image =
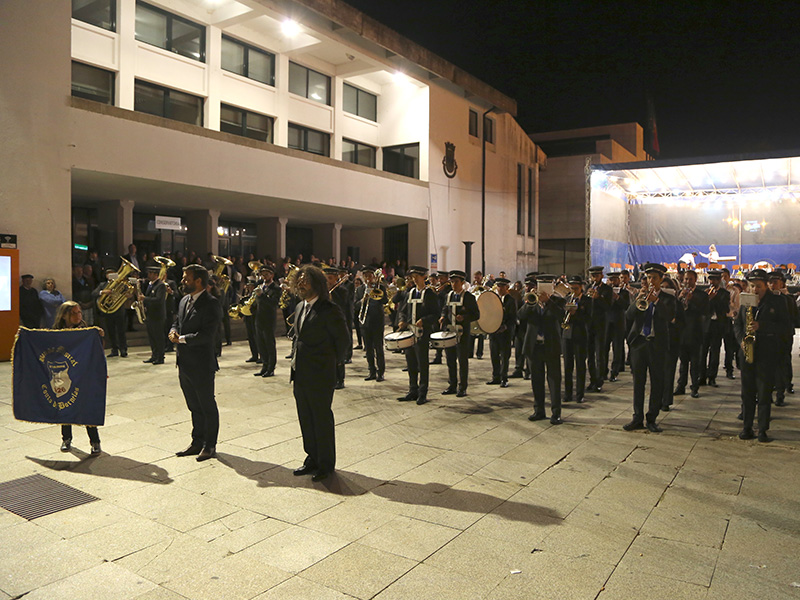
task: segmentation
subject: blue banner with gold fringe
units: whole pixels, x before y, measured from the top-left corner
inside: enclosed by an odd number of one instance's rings
[[[100,330],[95,327],[76,329],[54,330],[39,330],[20,328],[13,350],[13,411],[16,419],[31,422],[99,426],[104,424],[107,381],[107,370]]]

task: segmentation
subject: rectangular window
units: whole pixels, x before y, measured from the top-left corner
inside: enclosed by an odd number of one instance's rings
[[[110,31],[115,31],[116,19],[116,0],[72,0],[72,18],[85,22]]]
[[[344,82],[343,89],[343,111],[357,115],[366,119],[377,122],[377,96],[348,84]]]
[[[275,56],[271,54],[223,35],[222,40],[222,48],[221,65],[223,69],[269,85],[274,86]]]
[[[475,137],[479,137],[478,124],[479,122],[478,117],[478,113],[470,108],[469,113],[469,135]]]
[[[114,73],[106,70],[72,61],[72,96],[83,98],[110,105],[114,105]]]
[[[533,168],[529,167],[528,172],[528,235],[532,237],[534,236],[535,228],[535,220],[536,216],[535,209],[535,194],[534,185],[535,181],[534,176],[535,176]]]
[[[489,143],[494,143],[495,140],[494,135],[494,121],[487,116],[484,119],[484,140]]]
[[[342,159],[343,161],[368,167],[375,168],[376,164],[376,148],[359,142],[343,139]]]
[[[525,235],[524,206],[524,166],[518,163],[517,172],[517,235]]]
[[[221,104],[221,120],[220,127],[221,131],[266,142],[273,143],[273,129],[274,119],[268,116],[243,110],[229,105]]]
[[[201,62],[205,62],[205,27],[201,25],[141,2],[137,0],[136,9],[136,27],[135,32],[137,40],[153,45]]]
[[[326,75],[312,70],[290,61],[289,66],[289,91],[294,94],[319,102],[326,105],[330,105],[330,87],[331,79]]]
[[[135,85],[134,110],[183,122],[203,126],[203,98],[142,81],[136,80]]]
[[[383,170],[389,172],[417,179],[419,179],[419,143],[400,145],[383,148]]]
[[[288,127],[289,140],[288,147],[323,156],[330,157],[330,134],[290,123]]]

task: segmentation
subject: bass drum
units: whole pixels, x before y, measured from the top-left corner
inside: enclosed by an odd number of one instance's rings
[[[499,329],[502,324],[503,316],[503,309],[502,302],[497,294],[491,291],[484,291],[477,296],[477,302],[481,316],[478,320],[471,323],[471,333],[475,335],[488,334],[494,333]]]
[[[430,339],[430,348],[435,349],[444,349],[453,347],[457,345],[457,335],[455,332],[447,331],[439,331],[431,334]]]
[[[400,331],[387,334],[384,337],[385,346],[386,350],[394,351],[395,350],[402,350],[413,346],[416,342],[416,338],[413,332],[409,331]]]

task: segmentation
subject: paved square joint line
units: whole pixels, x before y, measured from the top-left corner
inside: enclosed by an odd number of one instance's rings
[[[98,498],[65,484],[38,474],[0,483],[0,507],[29,520],[55,513],[77,506],[98,500]]]

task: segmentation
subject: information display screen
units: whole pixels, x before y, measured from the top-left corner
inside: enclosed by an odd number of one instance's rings
[[[0,256],[0,311],[11,311],[11,269],[12,265],[10,256]]]

